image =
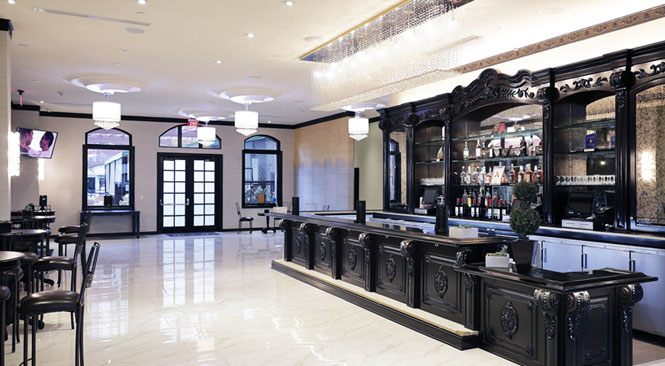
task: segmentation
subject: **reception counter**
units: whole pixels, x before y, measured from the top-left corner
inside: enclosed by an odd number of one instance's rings
[[[343,298],[378,314],[430,336],[462,349],[481,347],[521,364],[542,365],[632,364],[632,306],[642,298],[643,292],[640,283],[657,280],[642,273],[608,269],[585,272],[561,273],[537,269],[526,275],[483,267],[485,254],[495,252],[504,242],[505,238],[495,237],[460,239],[424,233],[422,229],[381,223],[358,224],[346,219],[311,215],[269,214],[280,220],[284,235],[284,261],[273,261],[273,268]],[[442,325],[427,317],[423,313],[442,320]],[[446,326],[447,322],[453,322],[455,326]]]

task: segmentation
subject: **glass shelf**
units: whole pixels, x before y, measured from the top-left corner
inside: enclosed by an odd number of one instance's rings
[[[414,186],[419,187],[436,187],[445,186],[445,184],[443,183],[439,184],[417,184]]]
[[[588,129],[611,128],[615,128],[616,122],[614,119],[610,119],[606,120],[590,121],[587,122],[577,123],[558,125],[554,126],[554,129],[559,129],[582,128]]]
[[[417,145],[434,146],[441,146],[445,145],[445,140],[436,140],[432,141],[416,142],[413,144]]]
[[[479,159],[456,160],[452,160],[452,163],[458,163],[489,162],[493,162],[514,161],[537,160],[541,159],[543,155],[539,154],[540,155],[530,156],[508,157],[489,158]]]
[[[556,189],[557,188],[574,187],[613,187],[616,185],[613,183],[610,183],[606,184],[574,184],[576,185],[568,184],[555,184]]]
[[[418,165],[429,164],[433,164],[444,163],[444,161],[442,158],[441,160],[425,161],[417,161],[414,163]]]
[[[604,150],[584,151],[560,152],[556,152],[553,154],[558,155],[580,155],[584,154],[593,155],[614,155],[615,153],[615,149],[608,149]]]
[[[483,140],[500,138],[511,137],[518,136],[516,137],[526,136],[532,134],[542,134],[542,127],[537,129],[532,129],[501,133],[493,133],[474,136],[455,138],[452,139],[453,142],[462,141],[466,141]]]

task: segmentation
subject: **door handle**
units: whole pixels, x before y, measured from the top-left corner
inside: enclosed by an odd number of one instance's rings
[[[546,263],[547,261],[547,248],[543,248],[543,262]]]
[[[188,198],[186,198],[186,205],[189,206],[190,204],[190,199]]]
[[[588,260],[587,262],[588,255],[587,253],[583,253],[582,256],[582,269],[587,269],[588,267]]]
[[[629,259],[629,271],[636,271],[636,260],[631,259],[630,261]]]

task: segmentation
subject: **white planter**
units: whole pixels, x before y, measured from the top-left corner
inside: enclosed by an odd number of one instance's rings
[[[492,256],[488,254],[486,254],[485,259],[485,266],[487,267],[502,268],[508,268],[509,266],[509,257],[508,255],[498,256]]]
[[[459,238],[463,239],[468,238],[478,238],[478,228],[466,228],[454,227],[454,226],[449,228],[449,237],[454,238]]]

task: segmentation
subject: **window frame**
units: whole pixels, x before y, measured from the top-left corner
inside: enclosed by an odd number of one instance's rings
[[[222,139],[217,135],[215,135],[217,140],[219,140],[219,147],[213,148],[204,148],[200,142],[198,147],[182,147],[182,126],[189,126],[186,124],[174,126],[168,129],[158,136],[158,147],[161,148],[173,149],[175,148],[192,149],[209,150],[213,151],[222,149]],[[173,129],[177,129],[178,135],[177,133],[178,139],[178,146],[161,146],[161,137]]]
[[[129,210],[133,211],[135,208],[135,150],[133,145],[132,147],[132,135],[122,129],[114,128],[116,130],[128,135],[130,145],[115,145],[93,144],[88,144],[88,134],[101,129],[100,127],[86,132],[85,137],[85,142],[82,147],[82,197],[81,206],[83,211],[96,210],[105,210],[109,211],[118,210]],[[101,206],[88,206],[87,199],[88,175],[87,176],[88,164],[88,151],[98,149],[108,150],[129,151],[129,171],[130,197],[128,206],[113,206],[109,207]]]
[[[283,183],[282,170],[282,154],[280,141],[274,137],[267,135],[253,135],[244,140],[243,144],[242,157],[241,190],[240,194],[241,196],[241,208],[270,208],[282,205],[282,189]],[[276,166],[277,174],[277,180],[276,184],[277,194],[277,204],[271,202],[259,204],[260,203],[252,204],[254,203],[249,204],[245,202],[245,184],[246,158],[247,154],[272,155],[276,155],[277,167]],[[276,150],[252,149],[244,149],[248,140],[259,136],[268,138],[276,142]]]

